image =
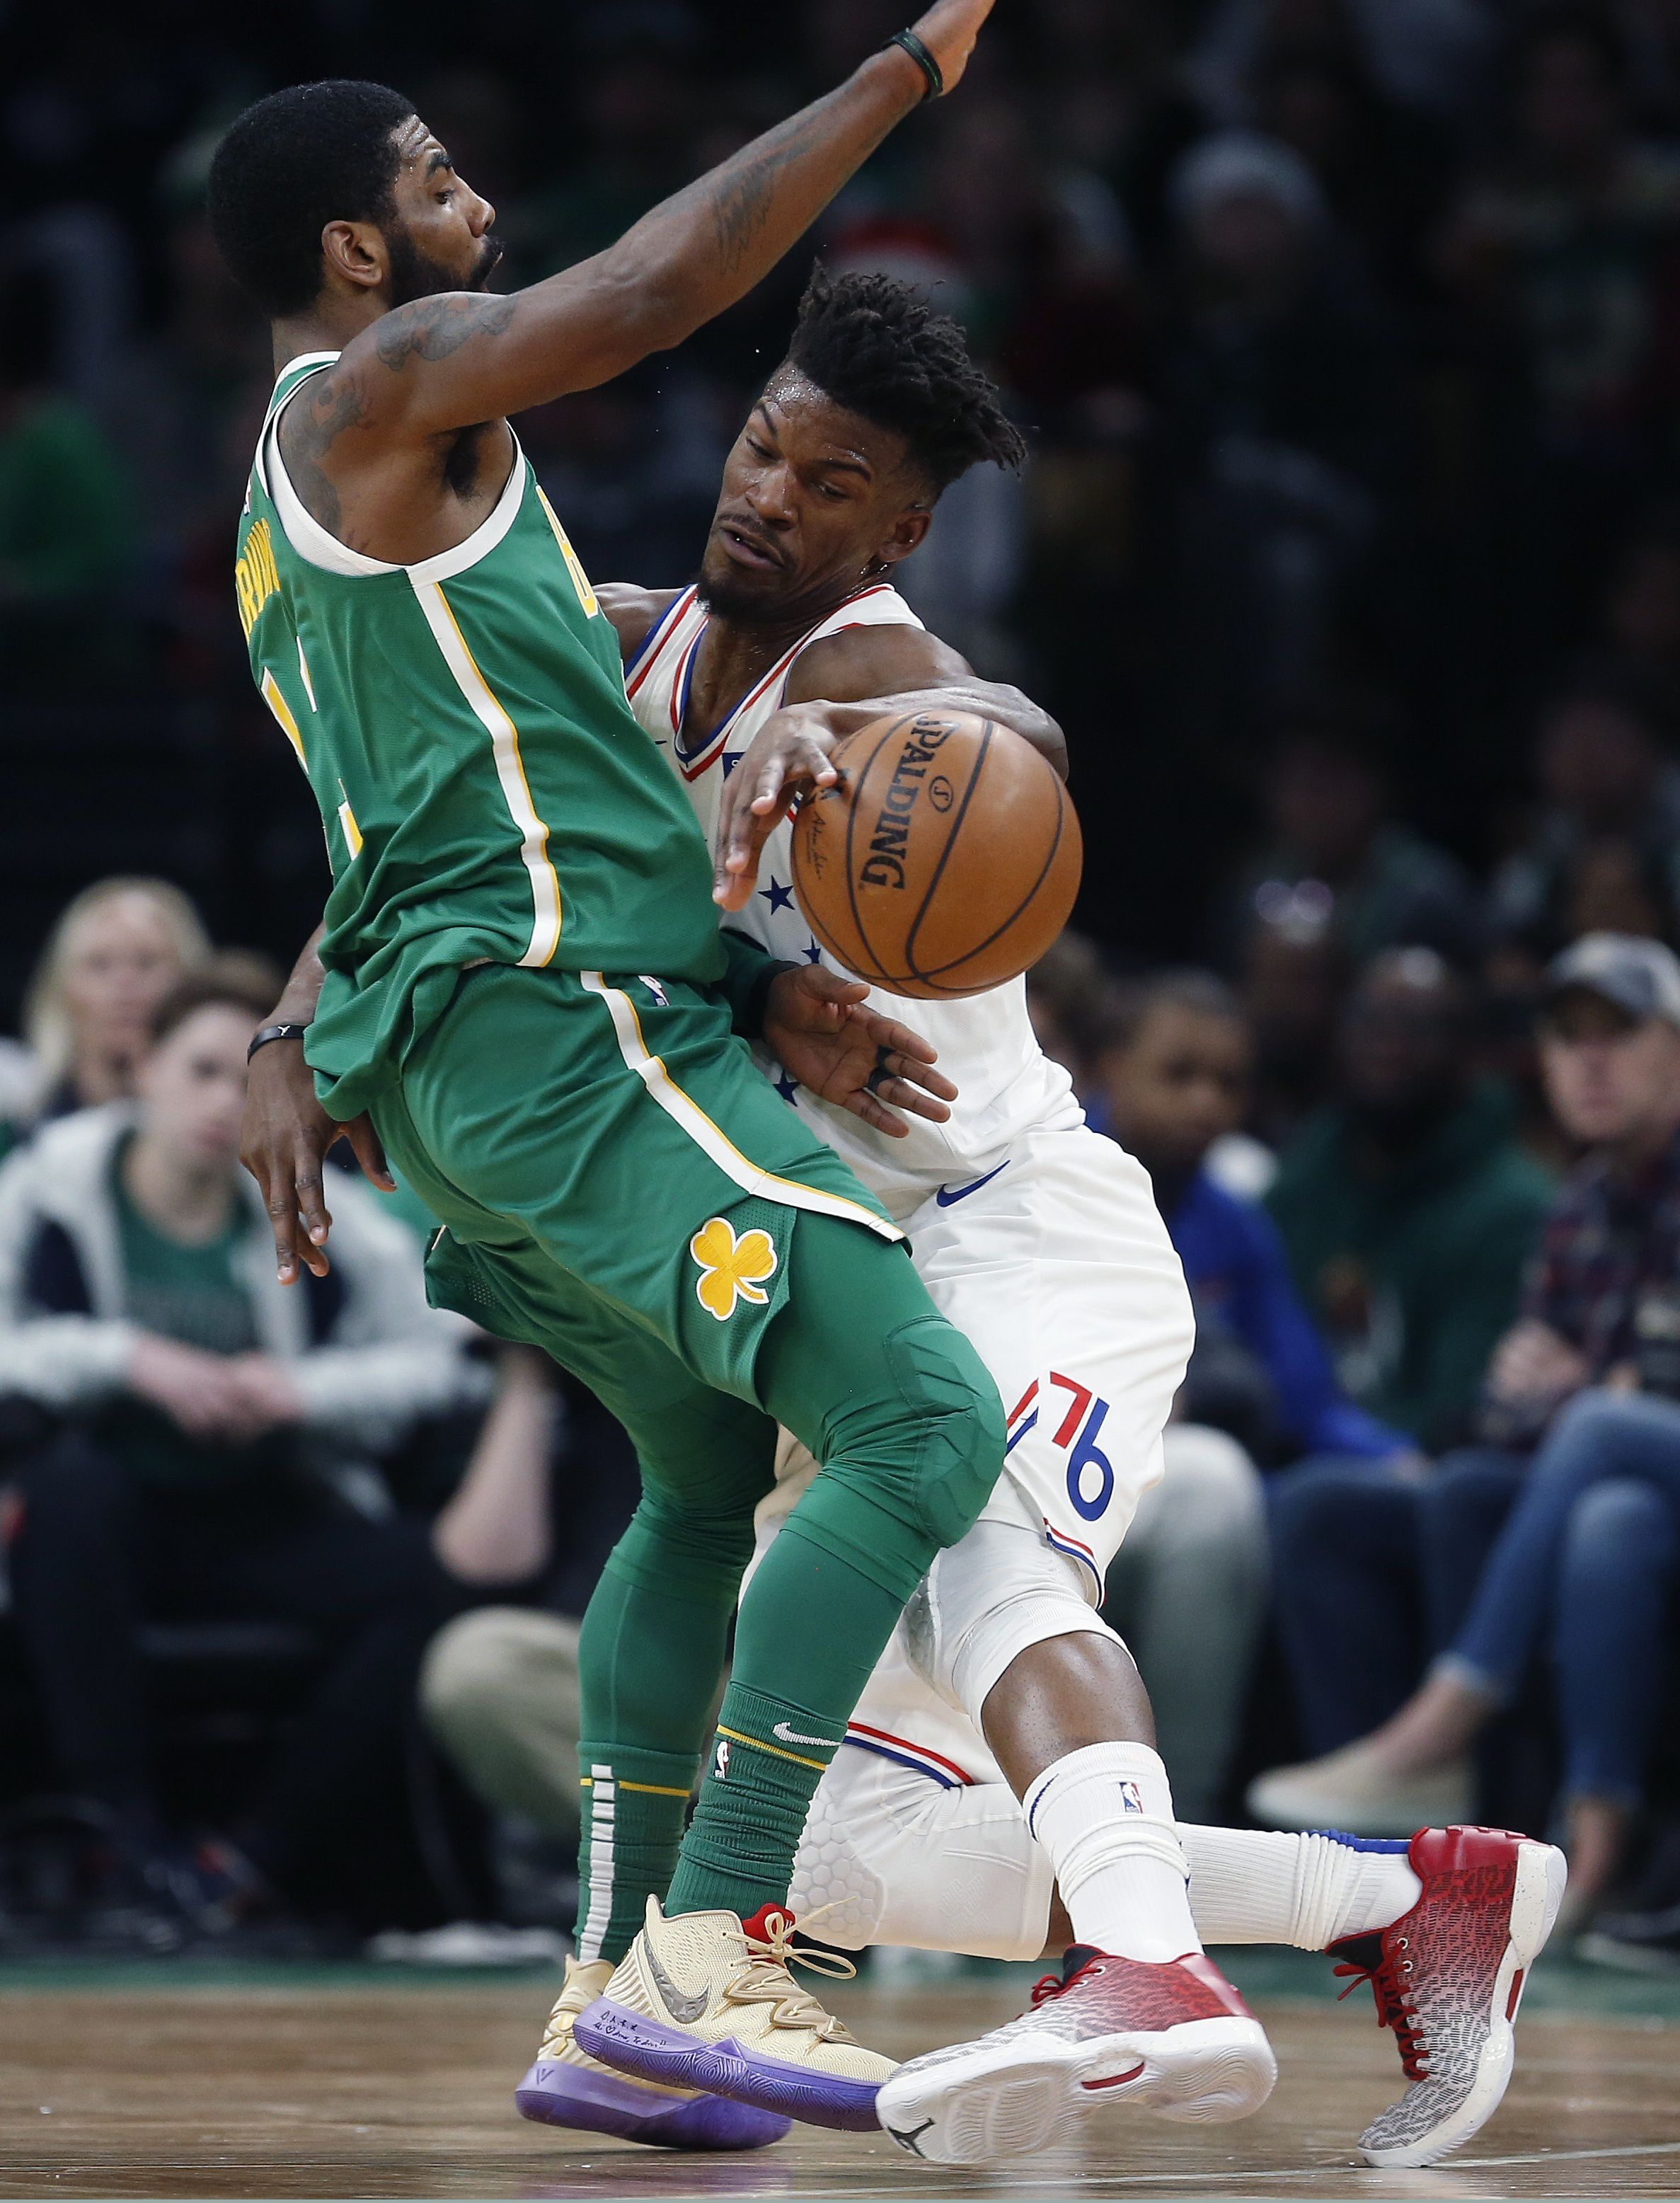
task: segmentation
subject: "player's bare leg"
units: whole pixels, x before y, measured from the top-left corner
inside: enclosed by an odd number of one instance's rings
[[[882,2126],[908,2151],[946,2163],[984,2162],[1042,2147],[1073,2117],[1133,2104],[1181,2121],[1223,2122],[1247,2115],[1269,2096],[1277,2070],[1263,2029],[1203,1951],[1187,1900],[1188,1869],[1145,1686],[1127,1650],[1112,1635],[1081,1631],[1033,1644],[1016,1656],[987,1695],[981,1713],[986,1739],[1023,1806],[1029,1832],[1050,1856],[1074,1934],[1061,1975],[1040,1983],[1030,2012],[976,2041],[909,2061],[882,2088],[878,2106]]]

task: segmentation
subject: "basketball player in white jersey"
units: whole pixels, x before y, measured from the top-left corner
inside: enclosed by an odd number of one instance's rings
[[[1038,1048],[1020,981],[955,1003],[878,998],[931,1039],[957,1092],[947,1122],[904,1117],[877,1125],[798,1088],[764,1057],[785,1099],[846,1157],[902,1225],[936,1302],[980,1350],[1009,1413],[1007,1474],[969,1536],[939,1557],[866,1690],[813,1808],[790,1899],[826,1941],[855,1948],[879,1940],[1021,1958],[1044,1949],[1058,1885],[1074,1942],[1062,1980],[1031,2015],[985,2039],[901,2067],[878,2100],[887,2131],[941,2161],[980,2161],[1043,2144],[1075,2112],[1138,2100],[1174,2117],[1233,2117],[1264,2099],[1272,2061],[1196,1936],[1334,1943],[1389,1931],[1396,1948],[1338,1953],[1377,1977],[1380,2010],[1402,2031],[1429,2010],[1424,2047],[1401,2033],[1412,2090],[1365,2138],[1369,2155],[1422,2162],[1465,2139],[1494,2109],[1509,2069],[1509,1983],[1542,1940],[1561,1859],[1520,1838],[1440,1833],[1389,1850],[1177,1827],[1140,1678],[1097,1609],[1106,1572],[1143,1492],[1162,1473],[1162,1433],[1193,1336],[1181,1273],[1141,1167],[1085,1125],[1065,1072]],[[888,278],[815,275],[787,360],[772,378],[731,454],[698,583],[680,592],[600,591],[624,645],[631,706],[683,780],[717,853],[725,918],[788,962],[825,960],[791,895],[790,796],[832,778],[837,740],[887,711],[973,709],[1015,728],[1066,772],[1061,730],[1018,690],[986,682],[921,625],[891,579],[924,536],[938,491],[979,458],[1018,464],[1022,447],[954,324]],[[1232,2037],[1228,2101],[1174,2091],[1173,2044],[1219,2028]],[[1398,1946],[1462,1947],[1472,1916],[1489,1946],[1480,1970],[1421,1985]],[[760,1511],[760,1548],[816,1466],[785,1441],[778,1491]],[[1488,1905],[1464,1894],[1470,1857],[1503,1892]]]
[[[1527,1840],[1483,1831],[1428,1831],[1406,1846],[1180,1827],[1131,1656],[1097,1612],[1105,1574],[1140,1495],[1161,1473],[1161,1433],[1191,1345],[1192,1319],[1180,1269],[1140,1167],[1085,1125],[1066,1075],[1036,1048],[1020,980],[976,999],[910,1008],[957,1090],[947,1122],[898,1115],[890,1066],[870,1123],[763,1067],[904,1225],[934,1300],[980,1350],[1009,1413],[1008,1472],[975,1528],[932,1570],[867,1687],[812,1809],[790,1899],[825,1941],[852,1948],[878,1941],[1021,1958],[1072,1936],[1063,1972],[1029,2015],[983,2039],[902,2066],[881,2091],[882,2123],[908,2148],[943,2161],[982,2161],[1038,2146],[1075,2115],[1138,2102],[1178,2118],[1239,2116],[1270,2088],[1271,2052],[1198,1941],[1282,1941],[1328,1951],[1373,1982],[1411,2086],[1362,2141],[1372,2162],[1427,2163],[1475,2133],[1505,2092],[1516,2001],[1560,1893],[1561,1856]],[[785,809],[790,795],[830,776],[834,742],[884,711],[974,709],[1012,726],[1064,769],[1061,730],[1018,691],[984,682],[918,622],[890,578],[923,538],[939,490],[979,458],[1018,463],[1023,448],[955,325],[886,278],[816,278],[788,360],[772,378],[731,455],[698,584],[673,593],[603,584],[596,593],[620,635],[632,708],[683,780],[719,853],[719,896],[733,924],[790,962],[824,960],[792,898]],[[529,2116],[582,2126],[585,2058],[569,2029],[608,1970],[583,1948],[519,2102]],[[1183,2053],[1216,2031],[1232,2052],[1224,2100],[1176,2090]],[[761,1512],[761,1544],[814,1468],[784,1444],[782,1484]],[[643,2139],[662,2140],[660,2094],[650,2088]]]

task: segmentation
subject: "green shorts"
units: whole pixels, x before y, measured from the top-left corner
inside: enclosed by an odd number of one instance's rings
[[[459,1309],[496,1334],[540,1344],[589,1382],[606,1365],[623,1380],[637,1336],[660,1349],[645,1358],[650,1383],[671,1355],[700,1382],[758,1405],[753,1372],[766,1328],[785,1300],[792,1237],[803,1214],[843,1219],[889,1243],[903,1236],[832,1150],[812,1137],[753,1064],[721,999],[686,983],[489,965],[464,973],[446,1012],[405,1053],[400,1080],[376,1098],[371,1114],[391,1163],[443,1226],[426,1265],[433,1304]]]

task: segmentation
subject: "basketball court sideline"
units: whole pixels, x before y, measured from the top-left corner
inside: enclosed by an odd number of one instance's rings
[[[1093,2127],[1061,2150],[981,2176],[913,2163],[885,2141],[802,2129],[766,2153],[710,2159],[654,2153],[520,2123],[510,2094],[533,2048],[553,1991],[546,1974],[483,1983],[374,1975],[373,1970],[214,1976],[198,1987],[186,1967],[90,1973],[16,1974],[0,2001],[0,2197],[683,2198],[904,2199],[1145,2197],[1417,2199],[1654,2196],[1680,2194],[1680,1989],[1551,1965],[1538,2007],[1522,2023],[1517,2079],[1494,2123],[1464,2153],[1430,2171],[1377,2172],[1356,2165],[1351,2139],[1400,2082],[1391,2040],[1375,2029],[1364,1991],[1347,2011],[1334,2009],[1310,1964],[1229,1952],[1272,2033],[1281,2074],[1272,2103],[1241,2126],[1198,2130],[1141,2117]],[[877,1980],[837,1996],[836,2006],[884,2048],[902,2055],[991,2024],[1022,1999],[1026,1968],[939,1980]]]

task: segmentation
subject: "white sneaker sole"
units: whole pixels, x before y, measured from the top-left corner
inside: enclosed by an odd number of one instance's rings
[[[902,2068],[883,2084],[875,2106],[882,2128],[908,2152],[944,2165],[977,2164],[1030,2153],[1066,2135],[1068,2121],[1113,2108],[1136,2106],[1183,2122],[1223,2123],[1247,2116],[1264,2104],[1276,2080],[1276,2063],[1259,2023],[1232,2017],[1189,2022],[1162,2033],[1116,2034],[1076,2043],[1037,2035],[974,2045]]]
[[[1508,1940],[1488,2003],[1489,2034],[1479,2057],[1476,2080],[1460,2106],[1429,2135],[1414,2143],[1391,2148],[1359,2147],[1365,2164],[1384,2167],[1411,2167],[1432,2165],[1471,2139],[1497,2109],[1509,2085],[1514,2064],[1514,2023],[1530,1967],[1547,1943],[1556,1920],[1566,1885],[1567,1869],[1564,1854],[1555,1847],[1530,1840],[1520,1846],[1511,1903]]]

